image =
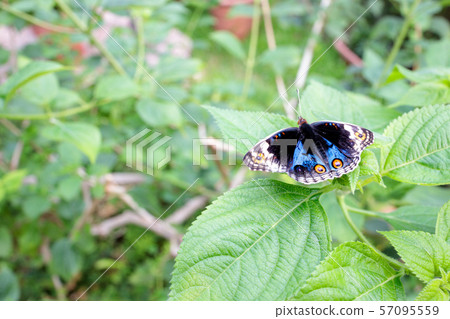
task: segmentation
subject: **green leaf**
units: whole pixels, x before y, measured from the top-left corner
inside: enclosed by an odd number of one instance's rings
[[[114,101],[121,100],[137,95],[139,90],[138,86],[127,76],[115,75],[101,77],[95,88],[94,93],[94,97],[98,99],[102,99],[110,101]]]
[[[20,93],[23,98],[30,102],[40,106],[44,105],[48,105],[57,95],[59,90],[59,84],[58,79],[54,73],[41,76],[25,84],[21,89]]]
[[[172,300],[284,300],[292,297],[300,285],[304,283],[316,266],[327,255],[330,248],[330,236],[326,215],[318,201],[316,190],[266,179],[253,181],[237,187],[226,193],[209,206],[193,224],[184,237],[176,261],[172,279],[170,296]]]
[[[5,195],[16,192],[21,186],[22,185],[22,181],[26,174],[26,170],[15,170],[5,174],[5,175],[0,178],[0,201],[2,200]]]
[[[412,71],[400,65],[396,65],[390,76],[388,78],[387,82],[390,82],[390,80],[396,80],[405,78],[412,82],[419,83],[424,83],[435,82],[446,81],[450,79],[450,68],[426,68]]]
[[[410,88],[400,100],[392,105],[391,107],[403,105],[416,106],[424,106],[432,104],[441,104],[450,102],[450,89],[447,85],[439,83],[421,83]]]
[[[0,226],[0,258],[5,258],[10,256],[12,251],[13,246],[12,241],[12,237],[9,230],[6,226]]]
[[[284,75],[287,69],[292,68],[298,66],[300,59],[301,54],[299,48],[295,46],[280,46],[273,50],[267,50],[259,57],[258,62],[267,65],[271,67],[275,74],[280,75]]]
[[[184,59],[171,57],[167,57],[162,59],[155,69],[154,76],[159,82],[173,82],[185,80],[185,79],[194,75],[199,70],[201,65],[201,61],[196,59]]]
[[[68,281],[77,273],[81,270],[81,262],[82,262],[80,254],[75,250],[71,242],[68,239],[64,238],[60,239],[53,244],[51,248],[51,255],[52,257],[50,265],[52,272],[60,276],[65,280]]]
[[[5,267],[0,267],[0,301],[15,301],[19,299],[20,293],[20,288],[18,280],[16,276],[9,268]]]
[[[449,299],[449,291],[442,286],[444,286],[446,282],[442,279],[436,278],[429,282],[422,290],[416,299],[416,301],[448,301]]]
[[[436,276],[441,276],[440,267],[441,267],[446,271],[450,271],[450,247],[445,241],[438,237],[429,233],[412,231],[390,231],[388,232],[380,232],[389,239],[389,240],[406,264],[416,275],[419,279],[425,282],[428,282]]]
[[[52,102],[51,108],[60,110],[61,109],[66,109],[80,104],[83,102],[80,96],[77,92],[63,88],[61,88],[58,92],[58,93],[55,97]]]
[[[450,158],[448,122],[450,122],[450,105],[433,105],[414,110],[401,116],[390,124],[385,130],[384,135],[393,138],[395,142],[381,149],[381,161],[382,173],[396,180],[409,183],[431,185],[447,184],[450,179],[450,163],[447,158]]]
[[[392,108],[387,108],[382,106],[381,103],[364,95],[348,91],[346,94],[358,107],[370,123],[370,129],[374,131],[382,131],[390,122],[402,114],[396,110]]]
[[[400,300],[404,299],[404,292],[402,284],[400,280],[400,274],[395,271],[389,264],[370,247],[363,243],[357,242],[347,242],[339,246],[320,264],[294,299],[297,300],[314,300],[341,301],[343,300],[376,301]]]
[[[383,219],[389,223],[397,230],[406,230],[423,231],[431,233],[434,233],[436,221],[439,209],[436,207],[426,206],[422,206],[418,205],[416,206],[404,206],[390,213],[377,213],[377,216]]]
[[[157,101],[153,99],[147,98],[141,98],[136,104],[136,110],[142,120],[147,124],[153,127],[158,127],[174,125],[175,126],[179,126],[183,120],[181,112],[179,106],[178,106],[172,102],[163,102]]]
[[[49,210],[51,206],[51,204],[48,199],[37,195],[35,195],[25,199],[23,203],[23,209],[26,216],[31,219],[36,219],[40,216],[45,212]]]
[[[246,55],[244,49],[241,43],[238,38],[231,33],[227,31],[215,31],[210,34],[210,39],[217,44],[223,48],[229,53],[236,58],[244,62]]]
[[[450,201],[448,201],[439,211],[437,219],[436,228],[436,235],[441,238],[449,244],[450,244]]]
[[[60,196],[67,201],[73,200],[74,199],[79,195],[81,188],[81,179],[77,176],[70,176],[68,177],[63,179],[59,182],[57,187],[57,191],[59,195]]]
[[[27,83],[41,76],[52,73],[69,69],[57,63],[48,61],[33,61],[17,72],[10,77],[0,88],[0,95],[5,95],[5,104],[10,100],[16,91]]]
[[[42,131],[43,136],[51,140],[58,141],[64,141],[72,143],[74,145],[87,156],[92,163],[94,163],[96,159],[101,143],[101,135],[98,128],[90,124],[78,122],[69,123],[57,121],[55,121],[53,126],[44,127]]]
[[[262,112],[256,112],[238,111],[226,109],[221,109],[209,106],[204,106],[214,117],[225,138],[236,140],[236,147],[238,152],[245,154],[255,143],[278,130],[289,127],[297,126],[296,122],[280,115]]]
[[[361,107],[360,109],[349,96],[332,88],[317,82],[313,81],[305,90],[300,99],[300,103],[302,116],[310,122],[325,120],[337,121],[355,124],[370,129],[370,125],[369,121],[364,114]]]

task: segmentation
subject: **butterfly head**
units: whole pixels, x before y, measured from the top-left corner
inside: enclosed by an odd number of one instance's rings
[[[298,123],[299,127],[306,123],[307,123],[306,119],[305,119],[300,116],[298,120]]]

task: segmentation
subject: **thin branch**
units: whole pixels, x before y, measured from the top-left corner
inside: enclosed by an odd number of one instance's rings
[[[11,122],[10,121],[6,119],[0,118],[0,123],[7,128],[10,132],[16,136],[20,136],[22,133],[20,129]]]
[[[346,220],[349,225],[355,233],[360,239],[362,241],[369,246],[379,255],[392,265],[397,267],[401,269],[407,269],[405,265],[395,259],[388,256],[377,249],[364,235],[358,228],[354,223],[349,214],[348,209],[348,208],[345,203],[344,196],[337,196],[337,199]]]
[[[342,39],[338,39],[334,44],[335,49],[336,49],[341,56],[349,63],[357,67],[363,67],[363,60],[350,49],[345,43]]]
[[[179,236],[178,231],[169,224],[163,220],[158,219],[151,214],[146,210],[138,205],[132,197],[126,191],[126,189],[120,186],[112,184],[108,184],[105,186],[107,193],[115,195],[130,207],[139,218],[140,218],[142,225],[146,225],[146,228],[152,226],[150,230],[163,237],[169,239],[171,239]]]
[[[250,39],[249,50],[246,65],[245,75],[242,96],[245,100],[247,98],[250,84],[253,76],[255,61],[257,50],[258,37],[259,31],[260,15],[259,4],[260,0],[254,0],[253,12],[252,25]]]
[[[66,290],[59,277],[59,276],[55,275],[51,275],[51,278],[56,294],[58,300],[63,301],[67,299],[66,296]],[[40,251],[42,258],[43,261],[46,266],[49,267],[51,260],[51,255],[49,238],[45,237],[43,240],[42,244],[40,247]]]
[[[418,5],[420,4],[421,0],[415,0],[408,11],[401,29],[387,58],[383,70],[379,79],[376,84],[375,88],[379,88],[383,84],[392,65],[405,39],[409,29],[413,21],[414,13]]]
[[[314,23],[312,29],[311,34],[307,42],[297,74],[295,84],[296,88],[301,89],[304,87],[308,74],[311,64],[315,47],[317,43],[317,39],[322,32],[325,23],[326,15],[326,11],[332,2],[332,0],[321,0],[319,16]]]
[[[77,107],[70,108],[62,111],[49,113],[33,114],[24,114],[4,113],[0,114],[0,118],[10,119],[17,120],[46,120],[52,118],[58,118],[65,117],[84,112],[91,109],[96,106],[99,102],[89,102]]]
[[[271,17],[270,5],[268,0],[261,0],[261,5],[267,42],[269,50],[276,50],[276,42]],[[288,98],[286,86],[282,77],[277,74],[275,78],[278,93],[282,98],[283,106],[286,114],[290,119],[295,119],[295,108],[289,103]]]
[[[75,13],[65,1],[66,0],[55,0],[56,3],[61,9],[75,25],[78,29],[81,32],[88,36],[92,43],[108,61],[117,72],[122,75],[127,75],[124,69],[117,59],[113,56],[103,44],[91,33],[89,29],[84,23]]]
[[[1,9],[22,19],[30,23],[41,27],[50,31],[53,31],[59,33],[75,33],[76,31],[75,29],[63,26],[55,25],[47,22],[43,20],[37,18],[22,11],[15,9],[7,4],[2,2],[0,2],[0,9]]]
[[[167,218],[164,220],[168,223],[173,224],[181,224],[191,217],[196,211],[205,207],[209,200],[209,198],[205,196],[197,196],[187,201],[186,204],[174,212]]]
[[[230,184],[230,189],[234,188],[241,184],[245,181],[245,177],[247,173],[250,170],[245,166],[241,166],[238,171],[234,176]]]

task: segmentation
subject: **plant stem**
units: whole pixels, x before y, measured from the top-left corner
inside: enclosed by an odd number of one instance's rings
[[[375,252],[387,261],[392,265],[397,267],[401,269],[406,269],[406,266],[393,258],[390,257],[386,255],[380,251],[374,246],[370,243],[370,242],[358,228],[354,223],[349,214],[348,209],[348,208],[345,203],[344,196],[337,196],[337,200],[343,212],[345,218],[347,222],[352,229],[355,233],[360,239],[362,241],[372,248]]]
[[[366,216],[371,217],[379,218],[380,217],[378,213],[367,210],[365,210],[349,206],[346,206],[349,211],[362,215]]]
[[[15,9],[7,4],[2,2],[0,2],[0,9],[1,9],[7,12],[32,24],[39,26],[48,30],[60,33],[74,33],[76,30],[72,28],[52,24],[28,14],[19,10]]]
[[[247,98],[249,88],[253,74],[257,49],[258,37],[259,32],[260,14],[259,6],[260,4],[260,0],[254,0],[253,13],[251,35],[250,40],[249,51],[246,64],[245,76],[242,96],[244,100]]]
[[[382,72],[380,77],[375,87],[378,88],[383,84],[392,65],[405,39],[410,26],[412,24],[413,14],[419,4],[422,0],[415,0],[406,14],[404,22],[400,31],[388,56]]]
[[[145,53],[145,47],[144,26],[144,19],[142,15],[136,14],[135,17],[136,24],[137,38],[137,60],[135,72],[134,79],[138,83],[142,75],[142,72],[143,68],[141,67],[144,63]]]
[[[73,22],[80,32],[84,33],[89,38],[92,43],[108,61],[117,72],[122,75],[126,75],[126,72],[118,61],[108,50],[102,43],[98,41],[96,37],[95,38],[82,20],[78,18],[74,11],[68,6],[64,0],[54,0],[61,9],[69,18]]]
[[[46,120],[50,118],[60,118],[69,116],[86,111],[98,105],[98,102],[90,102],[77,107],[67,109],[59,112],[55,112],[38,114],[10,114],[6,113],[0,114],[0,118],[10,119],[15,120]]]
[[[271,11],[270,7],[269,0],[260,0],[266,36],[268,47],[271,51],[276,49],[276,42],[271,17]],[[279,96],[282,97],[282,101],[285,112],[288,118],[295,119],[295,108],[291,106],[288,100],[287,91],[286,86],[280,73],[275,75],[275,80]]]

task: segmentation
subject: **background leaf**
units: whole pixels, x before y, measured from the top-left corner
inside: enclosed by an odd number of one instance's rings
[[[236,147],[238,152],[244,154],[255,144],[260,140],[280,129],[297,126],[296,121],[291,120],[284,116],[262,112],[255,112],[239,111],[224,109],[208,106],[204,106],[214,117],[225,138],[236,139]]]
[[[435,233],[435,227],[439,208],[430,206],[424,206],[416,205],[414,206],[404,206],[392,212],[388,213],[377,213],[377,216],[383,219],[393,226],[397,230],[408,230],[423,231],[431,233]]]
[[[0,267],[0,301],[15,301],[19,299],[20,293],[20,289],[18,280],[15,274],[8,268],[3,266],[4,267]]]
[[[91,162],[94,163],[96,159],[101,143],[101,137],[99,129],[91,124],[79,122],[68,123],[56,121],[54,126],[47,126],[42,131],[42,135],[50,140],[59,141],[65,141],[73,144],[88,157]]]
[[[80,271],[82,262],[81,257],[77,251],[74,248],[71,242],[67,239],[64,238],[57,241],[52,245],[51,250],[51,255],[52,257],[50,266],[53,272],[58,275],[62,277],[66,281],[70,280],[76,273]]]
[[[175,264],[170,295],[172,300],[283,300],[292,297],[300,285],[304,283],[316,266],[328,253],[330,246],[330,235],[326,216],[315,195],[317,190],[309,189],[272,180],[259,180],[247,183],[228,192],[217,200],[195,221],[184,238]]]
[[[333,301],[344,300],[373,301],[401,300],[404,299],[404,290],[398,274],[389,264],[372,249],[365,244],[358,242],[348,242],[339,246],[319,265],[305,285],[301,288],[294,300],[329,300]]]
[[[416,275],[420,279],[425,282],[428,282],[436,276],[441,276],[440,267],[446,271],[450,271],[450,246],[440,238],[428,233],[411,231],[390,231],[388,232],[380,232],[389,239],[389,240],[406,264]]]
[[[138,92],[138,87],[130,78],[126,76],[114,75],[109,75],[111,76],[106,76],[100,79],[96,85],[94,93],[94,97],[98,99],[102,99],[110,101],[122,100],[126,98],[135,96]]]
[[[438,214],[437,222],[436,227],[436,235],[441,238],[445,241],[450,245],[450,201],[443,205]]]
[[[396,142],[381,149],[381,165],[383,173],[396,180],[411,183],[433,185],[446,184],[450,179],[450,154],[449,143],[450,139],[447,124],[450,120],[450,105],[431,105],[407,113],[392,122],[385,130],[384,135],[393,138]]]
[[[229,53],[236,58],[244,62],[246,55],[244,49],[241,43],[235,35],[227,31],[215,31],[210,34],[210,39],[214,42],[222,47]]]
[[[67,70],[68,68],[63,66],[59,63],[47,61],[33,61],[28,64],[17,72],[6,81],[0,88],[0,95],[6,95],[5,104],[7,103],[18,89],[27,83],[38,77],[42,76],[46,74]]]

